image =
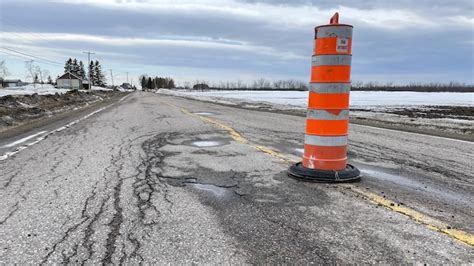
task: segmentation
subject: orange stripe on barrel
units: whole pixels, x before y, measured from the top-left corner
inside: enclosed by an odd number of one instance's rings
[[[334,66],[312,66],[311,75],[311,82],[350,82],[351,66],[343,65],[336,65]]]
[[[339,38],[333,37],[331,38],[319,38],[315,39],[314,51],[314,55],[319,55],[340,54],[351,54],[352,52],[352,39],[350,38],[346,38],[347,42],[347,49],[338,49],[337,46],[337,39]]]
[[[345,93],[337,93],[333,94],[321,93],[310,92],[309,95],[308,108],[313,109],[349,109],[349,94]]]
[[[321,120],[307,119],[306,124],[306,134],[315,135],[330,136],[334,136],[347,135],[348,131],[348,120]]]
[[[317,146],[306,144],[304,145],[303,166],[311,169],[332,170],[340,170],[345,169],[347,162],[347,146]]]

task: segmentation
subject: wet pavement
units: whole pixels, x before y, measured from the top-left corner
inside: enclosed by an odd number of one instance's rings
[[[26,148],[0,162],[0,236],[0,264],[47,263],[127,264],[144,263],[176,264],[345,263],[472,263],[474,258],[472,246],[429,228],[404,215],[375,204],[349,187],[337,184],[315,184],[296,181],[285,175],[289,163],[254,147],[261,144],[293,160],[300,160],[305,118],[275,113],[252,111],[155,94],[137,92],[119,103],[109,107]],[[361,169],[364,179],[353,187],[370,191],[472,234],[473,218],[473,171],[466,156],[472,153],[473,144],[353,125],[351,129],[350,161]],[[200,116],[211,118],[237,131],[246,141],[236,141],[227,129],[203,121]],[[3,138],[1,142],[4,146],[19,140]],[[50,131],[59,127],[55,125],[41,130]],[[28,145],[32,138],[18,145]],[[14,144],[5,151],[16,148]]]

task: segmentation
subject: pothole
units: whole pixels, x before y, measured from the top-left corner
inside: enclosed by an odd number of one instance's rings
[[[193,114],[206,116],[210,116],[214,115],[214,113],[206,112],[194,112]]]
[[[230,143],[228,139],[224,138],[214,138],[212,139],[205,139],[191,140],[183,142],[184,145],[187,145],[200,148],[205,148],[216,147],[226,145]]]
[[[203,184],[197,183],[188,184],[188,185],[198,190],[205,192],[210,193],[217,197],[224,197],[228,192],[228,190],[226,188],[220,187],[210,184]]]
[[[304,154],[304,149],[302,148],[295,148],[294,150],[297,154],[301,155]]]
[[[219,146],[223,145],[222,142],[216,141],[195,141],[191,144],[197,147],[212,147]]]

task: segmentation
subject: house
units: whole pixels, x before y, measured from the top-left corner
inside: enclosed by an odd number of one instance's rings
[[[71,89],[75,90],[84,89],[88,89],[88,81],[84,80],[77,76],[69,72],[68,72],[57,78],[57,88],[64,89]]]
[[[23,82],[21,80],[5,79],[0,78],[0,88],[13,87],[19,87],[23,86]]]
[[[125,90],[131,90],[132,88],[131,84],[127,83],[122,83],[124,84],[120,85],[121,88]]]

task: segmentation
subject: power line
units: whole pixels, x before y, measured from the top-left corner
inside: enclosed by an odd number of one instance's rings
[[[6,55],[12,56],[23,59],[31,59],[33,58],[26,56],[12,53],[5,51],[1,51],[0,49],[0,53],[2,53]],[[46,64],[57,67],[58,66],[57,64],[53,64],[48,62],[44,62],[39,60],[34,60],[36,61],[40,62],[38,63]]]
[[[17,50],[5,47],[0,47],[1,48],[7,50],[24,55],[41,60],[48,62],[53,64],[62,65],[62,63],[55,61],[40,57],[26,53],[18,51]]]

